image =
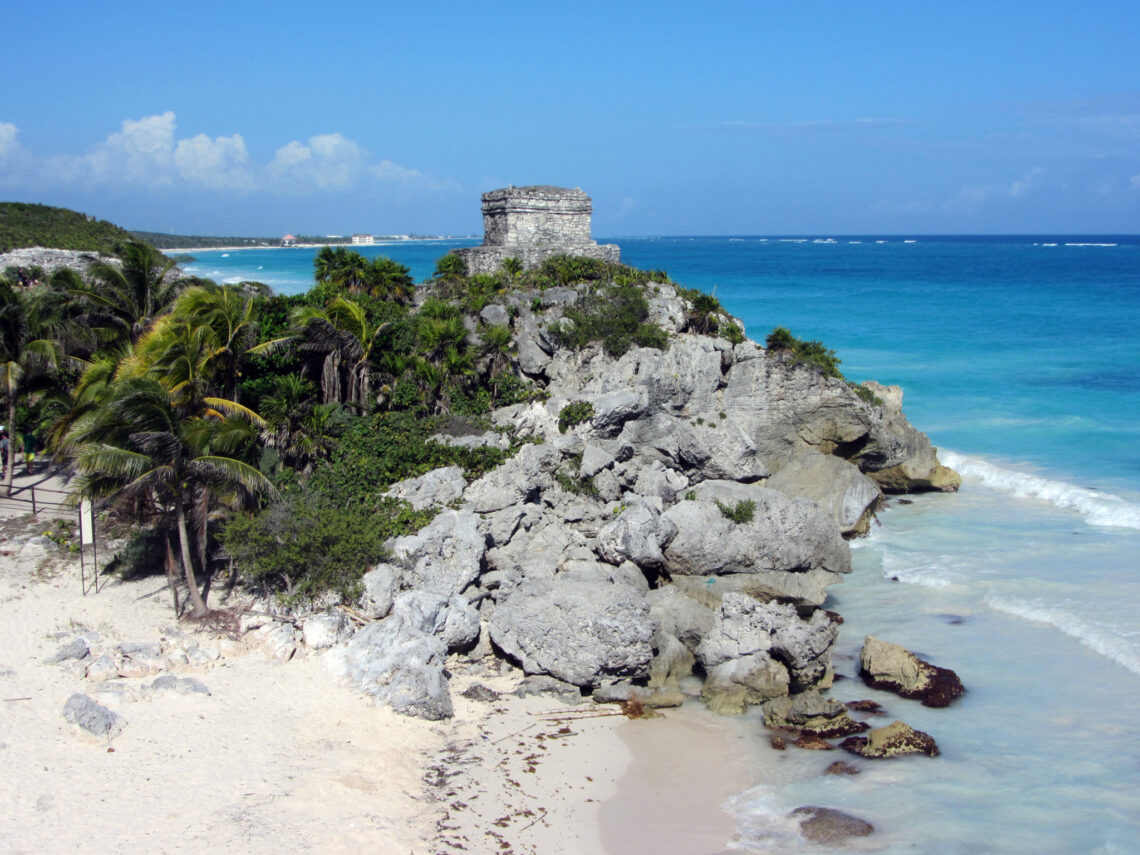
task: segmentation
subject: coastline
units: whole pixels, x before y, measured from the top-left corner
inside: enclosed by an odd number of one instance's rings
[[[725,808],[727,801],[752,785],[759,740],[748,738],[747,728],[756,724],[741,717],[721,717],[689,699],[683,707],[663,710],[661,720],[630,721],[617,729],[631,757],[613,795],[600,806],[602,845],[608,855],[627,855],[634,852],[652,852],[659,855],[722,855],[737,834],[737,820]]]
[[[164,254],[223,251],[228,252],[254,250],[315,249],[330,245],[343,247],[356,250],[372,246],[387,246],[462,240],[472,239],[460,236],[443,236],[432,238],[416,238],[376,241],[371,244],[339,244],[317,243],[298,243],[291,246],[273,246],[269,245],[247,246],[176,247],[159,250]]]

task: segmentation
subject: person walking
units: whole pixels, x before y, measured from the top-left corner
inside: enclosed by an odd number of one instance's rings
[[[9,459],[10,442],[7,431],[6,426],[0,425],[0,481],[6,478]]]

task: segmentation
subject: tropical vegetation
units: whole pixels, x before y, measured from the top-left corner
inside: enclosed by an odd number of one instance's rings
[[[32,430],[74,474],[74,496],[98,501],[105,518],[122,521],[131,535],[116,562],[124,575],[165,570],[175,608],[199,617],[208,614],[211,589],[223,578],[231,586],[240,578],[268,593],[311,600],[331,590],[350,597],[364,572],[382,557],[385,540],[423,527],[431,515],[384,495],[392,483],[446,465],[459,465],[472,479],[496,466],[517,448],[459,448],[432,439],[439,434],[488,431],[492,409],[546,396],[514,363],[512,325],[521,310],[545,311],[548,299],[561,306],[549,328],[555,343],[568,348],[601,347],[616,358],[633,346],[667,348],[669,335],[652,321],[647,285],[669,277],[596,260],[558,256],[530,270],[511,258],[494,274],[470,274],[458,255],[445,255],[419,294],[406,267],[386,258],[367,259],[344,246],[325,246],[314,258],[314,286],[304,294],[281,297],[254,283],[224,285],[182,276],[172,261],[145,242],[126,241],[118,249],[116,262],[94,265],[84,275],[65,269],[29,289],[0,280],[0,407],[14,434]],[[728,318],[716,302],[686,294],[681,328],[724,335]],[[593,416],[592,405],[579,400],[562,408],[559,427],[567,430]],[[588,492],[594,487],[572,467],[560,476],[573,491]],[[575,301],[556,290],[575,286]]]
[[[10,202],[0,202],[0,252],[8,252],[14,249],[37,246],[115,254],[134,239],[129,232],[108,222],[68,209],[37,204]]]

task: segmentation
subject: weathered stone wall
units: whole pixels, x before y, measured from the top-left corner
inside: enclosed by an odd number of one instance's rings
[[[483,194],[482,203],[485,233],[483,246],[453,251],[465,260],[470,273],[493,273],[500,267],[504,258],[517,257],[527,269],[535,267],[551,256],[562,254],[597,258],[618,263],[621,249],[615,244],[599,245],[590,238],[592,204],[589,196],[581,190],[540,185],[536,186],[502,188]]]
[[[591,199],[581,189],[568,189],[546,186],[518,187],[492,191],[483,195],[482,204],[485,231],[484,246],[527,246],[591,244],[590,226],[592,209]]]

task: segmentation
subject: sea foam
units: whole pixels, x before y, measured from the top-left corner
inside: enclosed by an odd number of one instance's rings
[[[1034,622],[1047,624],[1076,639],[1093,650],[1140,676],[1140,646],[1135,638],[1129,639],[1128,634],[1116,630],[1110,625],[1080,617],[1062,607],[1039,600],[1030,600],[988,595],[985,601],[991,607],[999,611]]]
[[[1002,467],[984,460],[941,449],[939,453],[942,462],[962,475],[964,479],[978,482],[989,488],[1005,492],[1020,498],[1032,498],[1048,502],[1059,508],[1073,510],[1079,513],[1092,525],[1140,529],[1140,506],[1115,495]]]

